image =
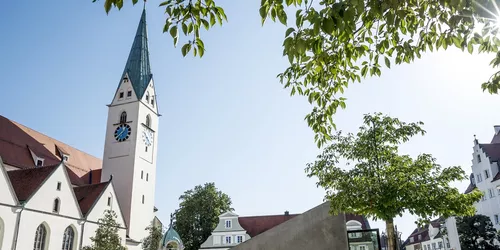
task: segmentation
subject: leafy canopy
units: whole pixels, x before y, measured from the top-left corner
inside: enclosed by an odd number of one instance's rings
[[[156,250],[160,247],[162,236],[162,228],[159,226],[153,224],[153,222],[144,230],[148,231],[148,236],[142,240],[142,249],[145,250]]]
[[[410,63],[426,52],[456,47],[469,53],[498,52],[500,41],[497,37],[499,27],[497,22],[498,10],[497,0],[322,0],[261,0],[259,12],[263,23],[269,18],[273,21],[277,20],[287,27],[283,44],[283,55],[289,59],[289,67],[277,76],[292,95],[298,94],[306,97],[313,106],[312,112],[306,116],[306,120],[315,133],[315,139],[319,147],[329,140],[335,127],[333,116],[339,108],[346,108],[346,99],[342,96],[348,85],[368,76],[381,76],[383,68],[389,68],[395,64]],[[180,48],[184,57],[192,50],[194,55],[202,57],[205,50],[200,34],[200,28],[208,30],[215,25],[228,20],[223,9],[212,0],[166,0],[159,5],[165,9],[166,19],[163,32],[168,32],[172,36],[175,46],[178,42],[181,29],[184,36],[192,37]],[[500,87],[500,71],[482,84],[482,90],[497,94]],[[122,8],[124,0],[105,0],[105,9],[108,13],[112,7]],[[495,69],[500,63],[500,53],[490,62]],[[289,22],[288,17],[294,11],[295,22]]]
[[[500,249],[500,246],[494,244],[495,240],[499,240],[500,238],[489,217],[484,215],[473,215],[475,216],[459,217],[457,219],[457,228],[460,239],[461,249],[466,250],[475,250],[479,249],[496,250]]]
[[[116,221],[116,213],[112,210],[106,210],[103,217],[98,220],[99,227],[96,229],[95,236],[90,238],[92,242],[92,246],[87,246],[82,249],[86,250],[125,250],[125,247],[121,245],[121,238],[119,237],[118,232],[120,225]]]
[[[332,137],[333,141],[317,158],[316,162],[308,164],[306,171],[309,177],[315,176],[319,179],[317,184],[327,190],[326,198],[331,202],[331,209],[333,213],[345,212],[363,215],[388,222],[392,222],[394,217],[401,216],[406,210],[425,221],[440,216],[447,217],[455,215],[472,215],[475,211],[473,203],[479,200],[482,194],[477,191],[467,194],[461,194],[459,190],[450,186],[450,182],[464,180],[468,177],[463,170],[458,166],[443,168],[436,163],[436,159],[428,154],[422,154],[414,159],[408,155],[398,154],[399,145],[407,141],[413,136],[419,134],[425,134],[421,122],[407,123],[378,113],[373,115],[364,115],[364,121],[357,134],[339,132]],[[348,170],[342,167],[344,163],[352,167]]]
[[[186,250],[198,250],[203,242],[209,237],[219,222],[219,215],[225,212],[234,210],[231,206],[232,202],[229,196],[216,188],[214,183],[207,183],[202,186],[200,184],[193,189],[185,191],[179,198],[180,202],[179,207],[175,212],[175,219],[173,226],[179,234],[182,240]]]

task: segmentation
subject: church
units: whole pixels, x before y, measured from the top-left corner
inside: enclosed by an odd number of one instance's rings
[[[141,249],[141,240],[147,236],[146,228],[153,222],[162,225],[156,217],[155,194],[158,122],[159,116],[154,83],[150,67],[146,23],[146,12],[144,8],[129,56],[115,92],[109,105],[102,160],[0,115],[0,196],[0,250],[49,250],[53,249],[74,250],[92,245],[91,239],[99,225],[98,221],[106,210],[112,210],[116,214],[122,244],[130,250]]]

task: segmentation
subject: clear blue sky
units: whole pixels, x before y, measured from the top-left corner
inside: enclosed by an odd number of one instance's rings
[[[293,213],[301,213],[321,203],[325,191],[316,187],[314,179],[307,178],[304,172],[305,164],[314,160],[319,151],[314,144],[312,133],[303,119],[311,108],[305,98],[291,96],[281,86],[275,76],[287,67],[281,48],[285,27],[269,23],[261,28],[257,0],[247,1],[221,1],[230,23],[203,34],[207,51],[203,59],[181,56],[179,48],[174,48],[170,36],[162,33],[164,15],[158,1],[148,2],[148,23],[151,60],[161,114],[159,139],[156,205],[163,223],[168,223],[169,214],[178,207],[178,197],[186,190],[207,182],[215,182],[216,186],[231,197],[237,214],[245,215],[280,214],[287,210]],[[0,9],[0,74],[2,78],[0,114],[98,157],[102,157],[107,110],[122,72],[140,16],[142,4],[132,7],[129,0],[120,12],[114,10],[107,16],[102,6],[103,1],[47,1],[6,1]],[[424,152],[433,154],[443,166],[460,165],[470,173],[473,135],[483,142],[488,142],[493,134],[493,124],[500,124],[500,98],[482,92],[479,85],[493,72],[488,65],[491,55],[467,55],[457,50],[445,52],[427,54],[413,64],[395,67],[378,78],[368,79],[361,84],[352,85],[347,91],[348,109],[339,113],[335,118],[339,129],[355,132],[361,123],[362,114],[369,112],[382,112],[409,121],[424,120],[428,135],[413,140],[403,147],[403,152],[413,155]],[[407,215],[396,220],[405,237],[415,228],[413,217]],[[468,184],[464,182],[455,184],[463,191]],[[371,226],[384,228],[382,223],[376,222]]]

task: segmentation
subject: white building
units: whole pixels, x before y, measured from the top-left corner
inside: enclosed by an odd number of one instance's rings
[[[475,204],[477,214],[481,214],[489,217],[496,229],[500,230],[500,209],[500,174],[499,170],[500,166],[500,126],[496,125],[494,128],[494,134],[490,143],[480,143],[475,138],[474,143],[472,157],[472,172],[470,176],[470,184],[464,193],[469,193],[476,189],[480,190],[483,194],[483,198]],[[461,250],[460,246],[458,232],[456,226],[456,221],[453,217],[447,219],[447,229],[451,244],[451,248],[455,250]]]
[[[289,220],[301,214],[290,214],[287,210],[284,214],[280,215],[248,216],[242,217],[232,212],[227,212],[219,216],[219,222],[218,224],[212,233],[201,246],[200,250],[210,249],[211,250],[226,250],[236,246]],[[347,230],[354,230],[369,229],[370,227],[368,222],[365,217],[357,215],[346,214],[346,224]],[[372,250],[373,248],[368,247],[369,244],[364,243],[359,246],[351,246],[351,250]]]
[[[91,244],[90,237],[94,236],[98,223],[105,210],[113,210],[118,216],[117,221],[120,225],[119,232],[122,242],[129,250],[140,249],[140,241],[147,236],[146,228],[154,219],[156,210],[154,206],[158,123],[159,114],[149,61],[145,9],[142,14],[135,38],[124,70],[115,93],[110,93],[112,100],[109,109],[106,127],[105,147],[102,160],[92,156],[4,117],[0,117],[0,250],[50,250],[54,249],[75,250]]]
[[[444,229],[444,225],[445,221],[442,219],[437,219],[432,221],[427,225],[423,227],[416,228],[410,235],[404,244],[406,250],[450,250],[451,246],[447,236],[442,234],[442,229]]]

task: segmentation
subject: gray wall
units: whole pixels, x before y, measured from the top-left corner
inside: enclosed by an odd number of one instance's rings
[[[329,203],[326,202],[318,206],[263,233],[230,249],[233,250],[302,250],[306,249],[323,250],[348,250],[347,234],[345,223],[345,217],[343,214],[335,216],[329,215]]]

